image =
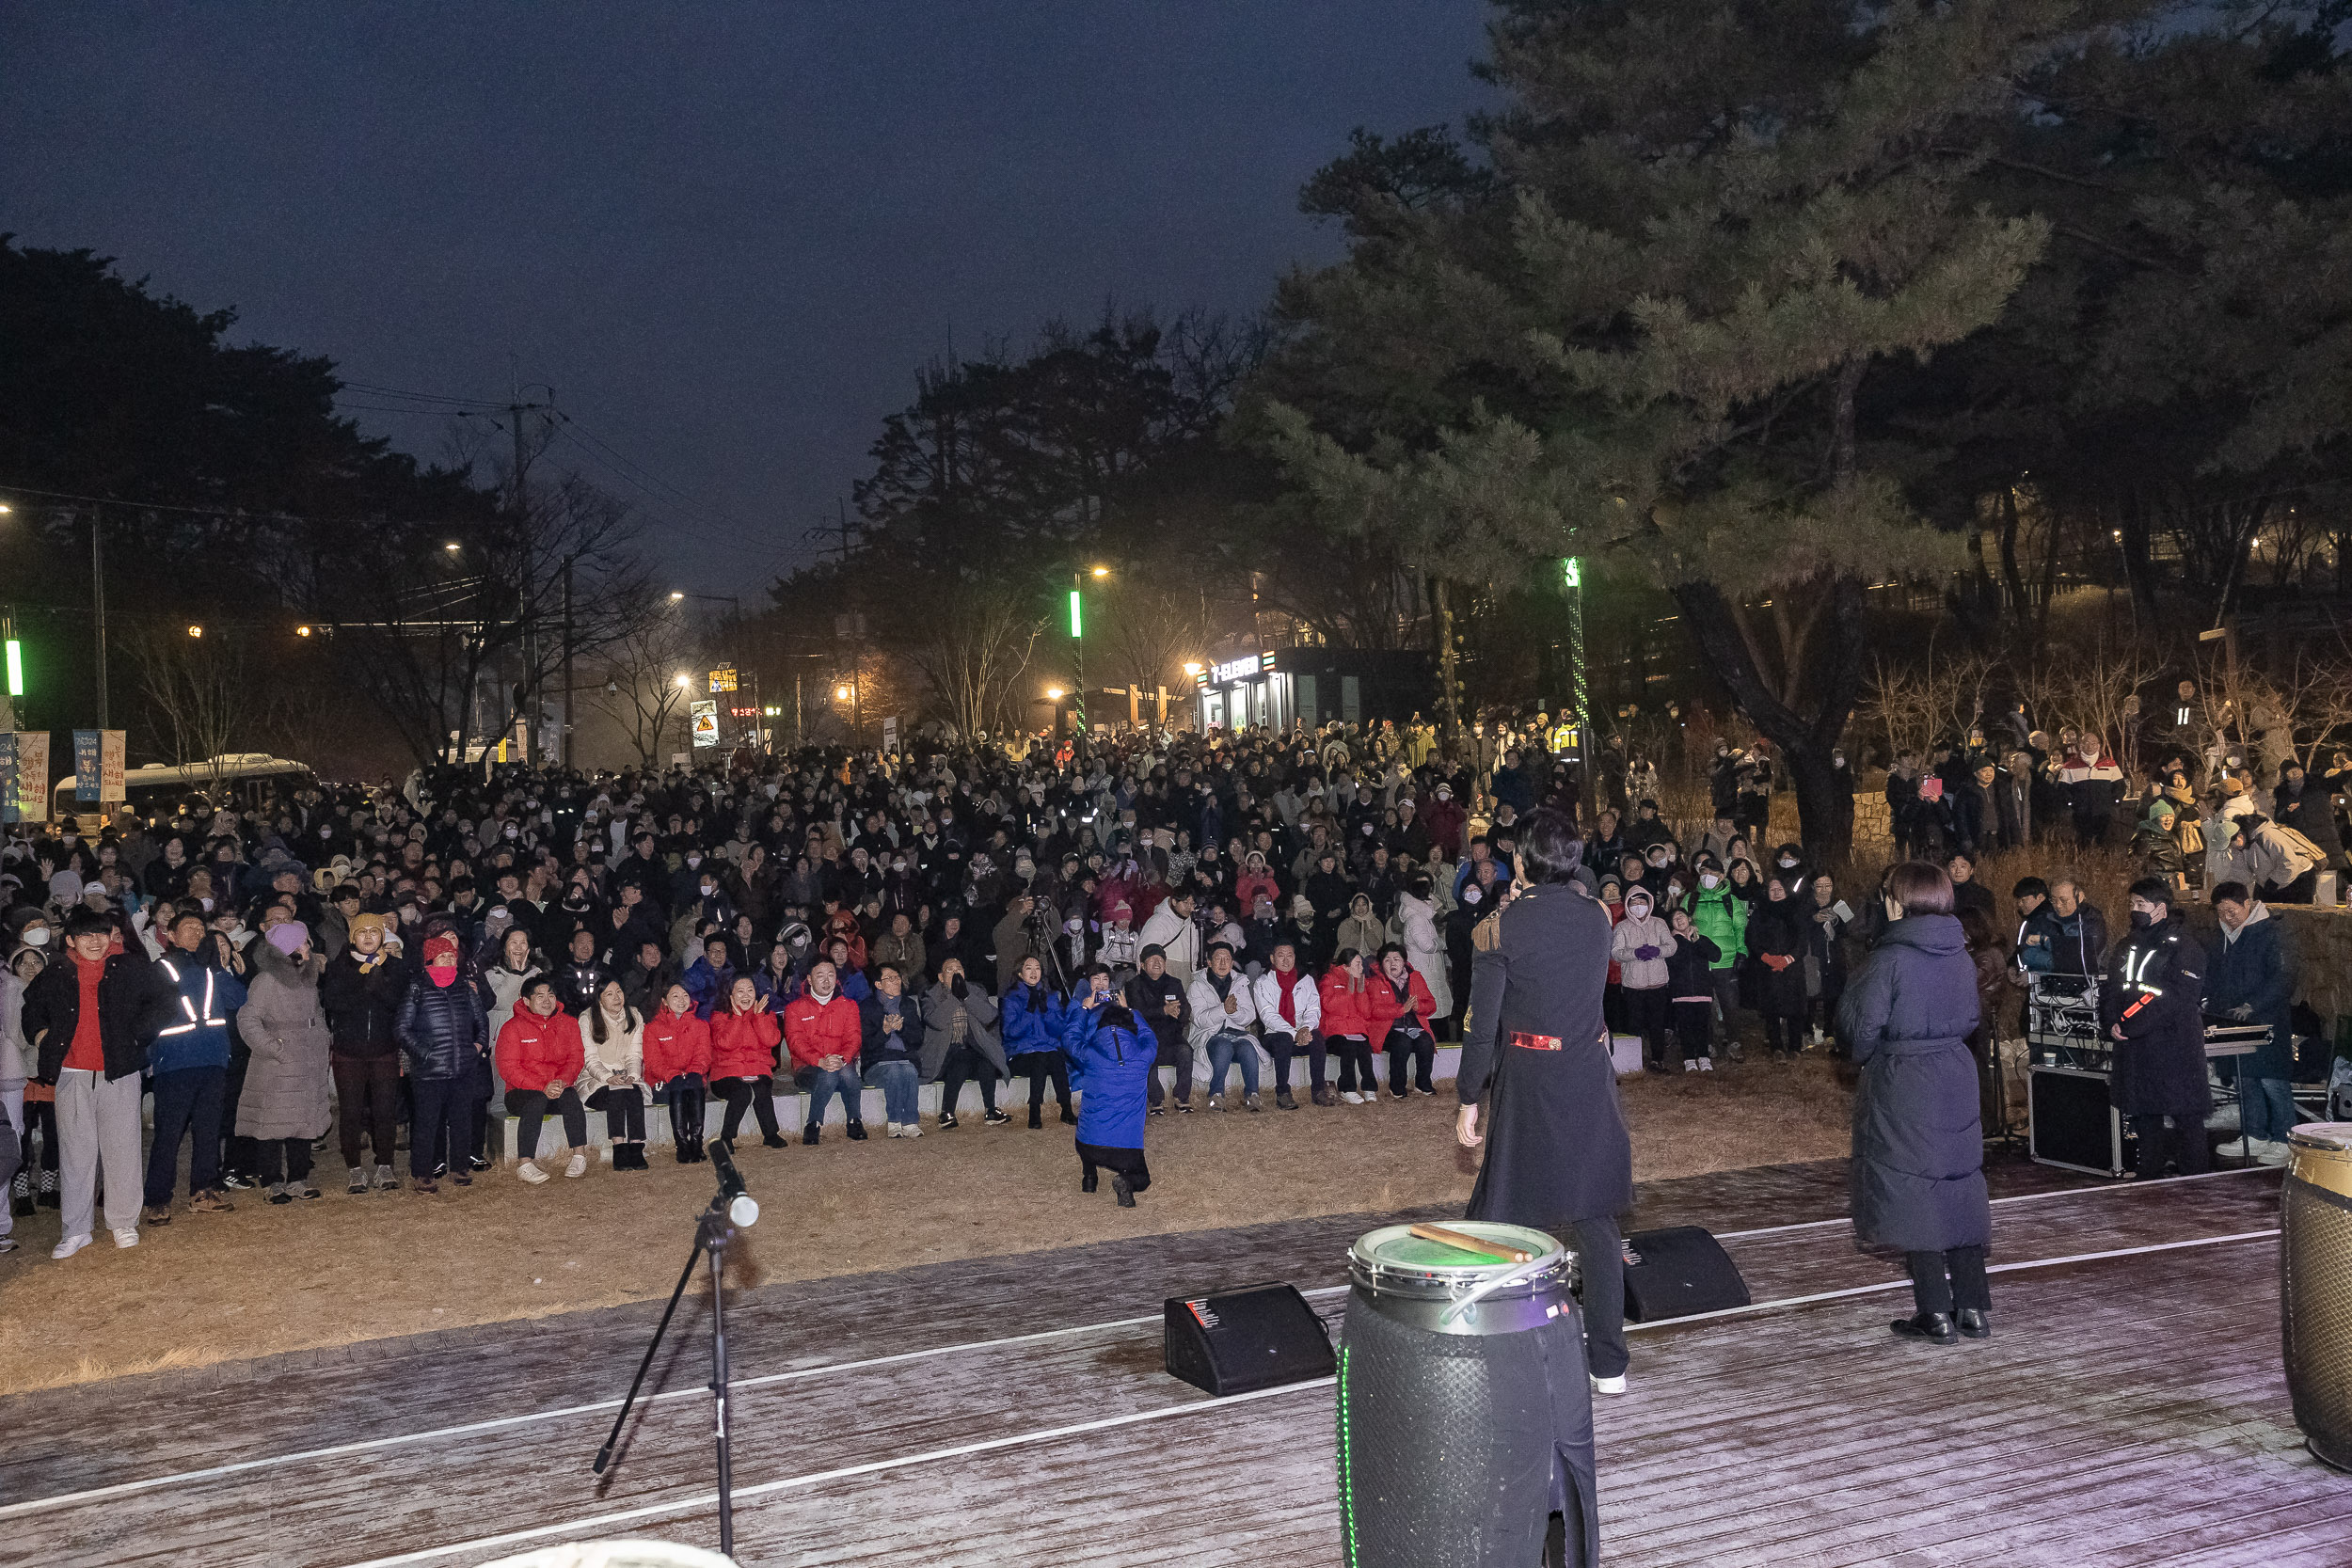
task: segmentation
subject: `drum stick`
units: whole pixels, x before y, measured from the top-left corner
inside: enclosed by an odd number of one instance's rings
[[[1417,1238],[1435,1242],[1459,1249],[1515,1263],[1531,1261],[1533,1255],[1525,1251],[1484,1240],[1470,1234],[1433,1225],[1417,1224],[1409,1227],[1408,1233]]]

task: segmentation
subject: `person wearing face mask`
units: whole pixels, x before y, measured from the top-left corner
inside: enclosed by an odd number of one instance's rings
[[[2136,1177],[2154,1180],[2171,1164],[2182,1175],[2203,1174],[2212,1164],[2203,1121],[2212,1105],[2206,1065],[2203,1016],[2206,956],[2172,907],[2176,894],[2160,879],[2143,879],[2130,887],[2131,929],[2109,956],[2100,999],[2103,1031],[2113,1051],[2110,1101],[2127,1119],[2137,1142]]]
[[[1732,1060],[1740,1060],[1740,1051],[1737,1038],[1735,1011],[1740,1003],[1739,961],[1745,953],[1750,904],[1739,895],[1722,867],[1712,857],[1702,853],[1696,863],[1697,884],[1690,898],[1689,907],[1694,927],[1714,946],[1717,957],[1709,963],[1709,982],[1718,1016],[1724,1027]]]
[[[16,1248],[10,1235],[15,1211],[21,1204],[30,1211],[34,1185],[28,1175],[31,1127],[26,1096],[36,1056],[23,1032],[23,1010],[26,983],[44,967],[36,949],[18,947],[0,969],[0,1121],[7,1125],[0,1129],[0,1254]],[[53,1117],[45,1132],[44,1148],[54,1156],[56,1135]],[[53,1177],[43,1192],[55,1192],[54,1164],[46,1162],[43,1174]]]
[[[1042,1102],[1048,1082],[1054,1086],[1064,1124],[1075,1125],[1076,1117],[1069,1085],[1067,1064],[1059,1047],[1064,1004],[1044,982],[1041,964],[1034,954],[1022,958],[999,1001],[998,1035],[1011,1072],[1027,1074],[1030,1082],[1029,1129],[1042,1128]]]
[[[438,1191],[437,1171],[445,1147],[460,1151],[462,1157],[451,1163],[453,1178],[460,1187],[471,1184],[471,1164],[462,1155],[471,1140],[476,1102],[487,1097],[482,1075],[492,1037],[482,992],[461,974],[460,944],[454,933],[437,926],[421,939],[421,965],[410,973],[405,996],[393,1022],[393,1034],[405,1054],[411,1095],[411,1190],[428,1195]]]
[[[1610,953],[1618,969],[1628,1031],[1642,1037],[1645,1064],[1652,1072],[1665,1070],[1664,1043],[1671,971],[1669,962],[1680,945],[1667,923],[1655,914],[1653,899],[1646,889],[1636,887],[1626,894],[1623,918],[1612,931]]]
[[[1798,1053],[1804,1047],[1806,998],[1803,959],[1808,941],[1806,922],[1785,883],[1776,877],[1767,882],[1766,900],[1757,906],[1747,927],[1747,950],[1756,962],[1756,1007],[1764,1018],[1767,1046],[1775,1057]]]
[[[1711,1042],[1715,1006],[1711,976],[1722,953],[1713,941],[1699,931],[1689,910],[1677,909],[1672,914],[1669,927],[1677,946],[1666,958],[1668,1019],[1683,1071],[1712,1071]],[[1673,1070],[1670,1058],[1666,1070]]]

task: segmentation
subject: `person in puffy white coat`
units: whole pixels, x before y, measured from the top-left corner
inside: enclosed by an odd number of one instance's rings
[[[1252,980],[1252,999],[1263,1033],[1262,1041],[1273,1063],[1278,1109],[1297,1110],[1290,1086],[1291,1059],[1303,1052],[1309,1058],[1311,1100],[1319,1106],[1336,1104],[1336,1097],[1326,1084],[1327,1051],[1321,1033],[1320,990],[1316,981],[1298,967],[1296,948],[1290,941],[1278,941],[1271,951],[1270,966]]]
[[[1425,875],[1416,876],[1398,898],[1395,923],[1409,963],[1426,983],[1435,1006],[1435,1021],[1445,1021],[1454,1013],[1454,1001],[1450,982],[1448,955],[1440,932],[1432,879]]]

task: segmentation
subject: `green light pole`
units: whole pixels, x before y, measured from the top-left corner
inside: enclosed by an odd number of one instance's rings
[[[1581,572],[1579,558],[1569,557],[1563,560],[1563,582],[1566,610],[1566,639],[1569,667],[1568,720],[1574,730],[1576,760],[1581,774],[1589,750],[1589,691],[1586,669],[1583,629]]]
[[[1069,626],[1073,646],[1073,681],[1072,690],[1072,713],[1075,734],[1082,737],[1089,733],[1087,710],[1087,688],[1084,661],[1084,619],[1083,584],[1088,572],[1073,569],[1072,589],[1069,594]],[[1097,564],[1090,568],[1090,575],[1098,580],[1107,578],[1110,574],[1108,566]]]

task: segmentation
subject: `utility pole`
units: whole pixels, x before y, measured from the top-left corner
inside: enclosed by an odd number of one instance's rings
[[[108,726],[107,629],[104,590],[103,543],[103,513],[94,508],[92,512],[92,546],[93,602],[95,625],[95,666],[97,722],[102,731]]]
[[[567,772],[573,766],[573,713],[575,631],[573,598],[575,556],[567,554],[564,562],[562,578],[563,606],[563,706],[560,737],[560,763]]]
[[[544,691],[540,674],[537,604],[527,499],[527,472],[529,454],[523,430],[523,417],[530,412],[550,413],[554,388],[548,387],[547,402],[525,402],[518,388],[507,406],[514,464],[512,505],[517,538],[521,546],[520,613],[522,618],[523,687],[518,717],[523,727],[522,759],[526,766],[532,765],[540,728],[537,710]],[[567,689],[565,721],[567,731],[569,693]]]

